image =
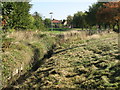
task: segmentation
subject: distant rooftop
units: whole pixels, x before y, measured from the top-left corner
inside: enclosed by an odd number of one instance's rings
[[[57,20],[53,19],[52,22],[53,23],[61,23],[62,21],[61,20]]]

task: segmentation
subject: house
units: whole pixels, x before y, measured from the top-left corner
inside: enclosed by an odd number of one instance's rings
[[[62,21],[61,20],[57,20],[53,19],[52,22],[54,28],[59,28],[62,23]]]
[[[67,20],[59,20],[53,19],[52,22],[53,28],[62,28],[65,27],[63,28],[67,27],[65,28],[69,27],[67,25]]]
[[[61,24],[61,20],[57,20],[53,19],[52,22],[54,24]]]

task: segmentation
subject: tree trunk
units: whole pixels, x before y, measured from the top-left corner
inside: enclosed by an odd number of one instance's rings
[[[113,26],[113,32],[115,29],[115,23]]]
[[[117,26],[117,32],[120,33],[120,24],[119,26],[120,22],[119,24],[120,20],[117,20],[116,24]]]
[[[98,25],[98,33],[100,33],[101,29],[101,25]]]
[[[120,32],[120,28],[119,21],[117,21],[117,24],[118,30],[117,30],[119,34]]]
[[[105,31],[107,28],[107,24],[104,25]]]
[[[83,26],[82,29],[83,31]]]

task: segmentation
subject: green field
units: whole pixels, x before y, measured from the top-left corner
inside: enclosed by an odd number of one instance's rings
[[[118,50],[118,39],[117,34],[111,33],[113,34],[105,35],[104,35],[98,38],[97,36],[93,38],[91,38],[87,40],[79,40],[69,41],[57,46],[54,51],[54,54],[50,58],[45,60],[44,64],[39,67],[36,71],[32,72],[32,74],[28,75],[30,77],[26,78],[24,76],[23,80],[21,79],[18,83],[17,81],[18,84],[12,86],[15,88],[61,88],[81,88],[85,89],[88,88],[90,89],[95,88],[93,89],[100,88],[115,89],[119,89],[120,87],[120,64]]]

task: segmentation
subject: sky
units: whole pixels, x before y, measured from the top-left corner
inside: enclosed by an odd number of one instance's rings
[[[68,15],[72,15],[73,17],[74,13],[75,13],[79,11],[83,11],[83,12],[89,9],[89,6],[93,5],[92,4],[97,2],[97,0],[33,0],[29,3],[32,4],[32,9],[31,7],[30,13],[33,14],[36,10],[41,15],[43,19],[47,18],[51,18],[51,15],[48,13],[53,12],[52,16],[54,19],[61,20],[66,19]]]

